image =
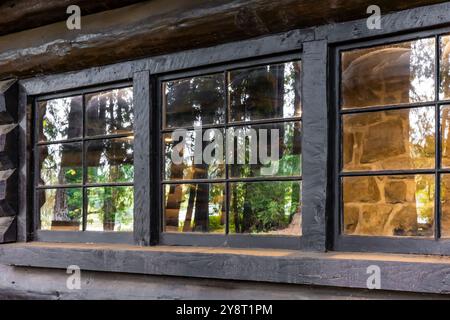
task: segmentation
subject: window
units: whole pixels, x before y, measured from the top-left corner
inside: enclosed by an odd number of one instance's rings
[[[301,63],[297,59],[252,66],[233,66],[196,74],[180,74],[161,77],[160,82],[162,112],[161,137],[162,149],[161,166],[163,219],[162,228],[163,233],[207,233],[221,235],[258,235],[301,236]]]
[[[55,97],[39,97],[36,102],[35,123],[36,132],[35,137],[35,211],[37,215],[37,228],[41,230],[54,231],[120,231],[125,232],[133,230],[133,182],[134,178],[133,155],[133,91],[131,87],[116,88]]]
[[[376,244],[376,238],[407,239],[413,238],[436,241],[448,239],[450,235],[450,165],[448,148],[449,134],[449,111],[448,100],[450,96],[450,35],[434,36],[419,39],[358,48],[347,47],[340,50],[340,91],[338,125],[340,129],[340,163],[338,183],[340,195],[340,224],[339,233],[343,236],[375,237],[371,244]],[[358,238],[358,244],[370,243]],[[407,244],[404,249],[411,252],[411,248]],[[429,243],[423,242],[426,251]]]

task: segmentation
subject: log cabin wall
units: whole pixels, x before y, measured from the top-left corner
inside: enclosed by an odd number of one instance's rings
[[[313,52],[326,45],[322,32],[328,24],[331,28],[339,22],[367,17],[366,9],[373,1],[342,1],[334,0],[312,1],[297,0],[207,1],[154,0],[150,1],[101,1],[102,5],[92,1],[69,1],[81,6],[83,14],[81,30],[68,31],[66,25],[65,1],[6,1],[0,5],[0,15],[8,17],[0,23],[0,81],[14,78],[25,79],[40,75],[54,74],[78,70],[146,57],[159,55],[164,61],[164,54],[204,47],[209,47],[233,41],[250,39],[309,27],[311,35],[306,53]],[[0,283],[8,284],[13,277],[19,285],[12,285],[7,289],[10,296],[59,298],[59,289],[49,286],[42,288],[40,281],[30,281],[25,284],[23,270],[0,265],[0,269],[12,278],[0,277]],[[379,1],[383,14],[400,10],[439,3],[444,1],[417,0],[413,1]],[[111,274],[90,275],[102,279],[93,285],[97,289],[104,285],[103,280],[120,279],[126,285],[149,281],[141,287],[140,297],[145,297],[151,282],[143,276],[132,279],[125,275]],[[186,284],[185,289],[177,293],[168,292],[164,286],[170,286],[175,280],[155,278],[155,287],[161,294],[154,297],[186,297],[193,283]],[[26,271],[35,276],[53,277],[57,270],[36,270],[32,268]],[[248,284],[237,282],[234,288],[242,293],[242,297],[256,297],[249,294]],[[382,125],[391,119],[387,117],[358,128],[362,132],[370,130],[370,125]],[[408,197],[409,187],[396,185],[396,189],[403,194],[391,194],[392,197]],[[221,287],[223,283],[215,282],[217,297],[228,297]],[[323,291],[319,297],[335,297],[339,290]],[[126,288],[114,297],[125,298],[133,296]],[[366,292],[348,291],[349,295],[358,293],[363,297],[375,296]],[[91,291],[91,298],[104,297],[104,293]],[[76,294],[64,291],[64,298],[78,298]],[[21,122],[22,128],[28,125],[21,120],[14,119],[6,125]],[[382,184],[383,192],[394,182],[386,181]],[[350,225],[353,231],[363,227],[356,222]],[[351,28],[347,31],[357,37],[359,29]],[[271,290],[284,290],[281,285],[274,284]],[[398,127],[406,127],[404,119],[400,118]],[[354,207],[359,209],[362,205],[355,200]],[[347,132],[348,136],[361,134],[357,132]],[[26,161],[26,157],[19,160],[22,167]],[[352,161],[362,160],[350,154]],[[258,290],[263,290],[263,285],[256,285]],[[403,142],[399,136],[399,149]],[[421,19],[416,19],[418,29]],[[360,155],[362,150],[352,150]],[[302,289],[291,287],[288,291]],[[387,230],[385,234],[391,234],[393,230]],[[415,17],[409,17],[410,23]],[[311,91],[305,97],[311,97]]]

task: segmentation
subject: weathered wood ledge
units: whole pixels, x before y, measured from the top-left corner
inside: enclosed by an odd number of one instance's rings
[[[163,246],[143,247],[115,244],[46,243],[38,242],[2,245],[0,249],[0,264],[15,266],[38,267],[65,269],[70,265],[78,265],[82,270],[172,276],[258,281],[282,283],[306,284],[341,287],[367,288],[368,267],[374,265],[381,269],[381,290],[409,291],[416,292],[450,294],[450,257],[367,253],[340,253],[334,252],[320,253],[285,250],[273,250]]]

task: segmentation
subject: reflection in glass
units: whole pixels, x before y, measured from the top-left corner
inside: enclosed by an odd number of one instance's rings
[[[225,195],[225,184],[201,183],[199,184],[179,184],[165,185],[164,190],[164,232],[196,232],[225,233],[226,217],[226,210],[224,201]]]
[[[40,102],[38,103],[39,131],[39,141],[56,141],[82,137],[82,96],[75,96],[73,97],[67,97]]]
[[[450,168],[450,106],[446,105],[441,107],[441,163],[442,167],[446,168]]]
[[[440,37],[440,63],[439,68],[440,66],[439,75],[440,78],[439,97],[441,100],[445,100],[450,99],[450,35]]]
[[[163,128],[198,126],[209,124],[219,124],[225,122],[225,98],[224,87],[225,85],[224,76],[221,72],[217,74],[205,75],[177,80],[169,81],[163,83],[163,108],[164,112],[163,119]]]
[[[240,233],[300,236],[302,232],[301,229],[302,218],[301,213],[301,181],[272,182],[264,181],[266,182],[230,183],[231,202],[230,207],[230,233]]]
[[[38,195],[40,219],[40,230],[65,231],[77,231],[82,230],[82,188],[60,188],[58,189],[52,189],[38,190]]]
[[[163,135],[164,152],[165,156],[164,163],[164,180],[209,179],[220,178],[224,178],[224,137],[223,130],[219,129],[211,129],[209,130],[198,130],[182,131],[171,133],[167,133]]]
[[[94,140],[86,142],[87,179],[89,183],[123,182],[132,182],[134,176],[133,153],[133,137],[126,137],[122,138],[118,138],[102,140]]]
[[[250,177],[273,176],[297,176],[301,175],[301,122],[287,122],[283,123],[262,125],[256,125],[230,128],[228,131],[227,141],[228,145],[226,153],[231,177]]]
[[[48,186],[51,185],[77,184],[82,182],[82,147],[81,143],[65,143],[63,144],[54,144],[39,146],[40,176],[39,184]]]
[[[417,108],[350,114],[343,116],[343,163],[345,171],[365,170],[418,169],[434,168],[435,162],[435,107],[421,107]]]
[[[342,83],[341,102],[344,109],[373,106],[432,101],[435,97],[434,93],[435,89],[434,77],[435,73],[435,38],[427,38],[418,40],[354,50],[343,52],[341,61],[342,71],[341,79]]]
[[[114,134],[124,134],[131,133],[133,129],[134,116],[133,113],[133,88],[127,88],[117,89],[89,94],[85,95],[86,103],[86,132],[87,136],[105,135]]]
[[[283,63],[236,70],[228,72],[229,82],[230,121],[247,121],[274,118],[285,118],[301,116],[301,65],[300,61]]]
[[[86,231],[133,231],[133,219],[134,197],[133,187],[125,186],[115,186],[113,187],[95,187],[87,189],[87,200],[88,206]]]
[[[344,213],[344,234],[349,235],[380,236],[398,236],[433,237],[434,233],[434,209],[435,179],[434,175],[405,175],[399,176],[393,175],[391,176],[378,176],[344,177],[342,181],[343,185]]]

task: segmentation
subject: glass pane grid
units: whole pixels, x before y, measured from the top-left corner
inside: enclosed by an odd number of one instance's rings
[[[42,216],[39,223],[46,230],[75,231],[132,231],[133,191],[133,150],[132,146],[133,136],[132,127],[133,115],[129,115],[132,111],[132,87],[123,88],[91,93],[82,94],[78,96],[82,102],[81,127],[80,137],[73,138],[69,136],[66,140],[45,141],[39,140],[35,142],[36,150],[60,147],[60,149],[76,144],[80,146],[80,157],[78,161],[81,168],[81,176],[78,183],[35,184],[37,205],[38,211],[42,213],[42,208],[47,211],[46,215],[53,214],[53,219],[50,224],[46,221],[42,224]],[[91,97],[98,94],[107,97],[109,93],[112,97],[108,103],[103,104],[103,108],[120,105],[116,96],[121,94],[127,97],[126,103],[131,105],[121,114],[115,109],[111,117],[124,116],[131,117],[130,130],[115,132],[106,130],[106,134],[99,131],[99,120],[95,123],[97,135],[88,136],[87,129],[88,115],[86,111],[86,97]],[[127,158],[129,170],[124,180],[115,176],[108,180],[89,181],[90,174],[87,169],[88,161],[88,148],[90,144],[116,145],[121,144],[122,148],[113,147],[108,156],[121,159]],[[100,190],[101,197],[105,197],[109,200],[102,208],[104,213],[111,212],[109,219],[106,215],[100,218],[104,220],[103,228],[99,227],[99,223],[97,220],[97,227],[92,227],[92,223],[88,222],[89,215],[88,208],[95,208],[95,204],[102,199],[94,196],[95,190]],[[78,216],[77,221],[65,221],[64,219],[73,219],[69,216],[57,217],[58,201],[62,203],[62,209],[70,213],[71,202],[80,200],[79,206],[82,214]],[[121,190],[127,190],[126,194],[129,204],[116,200]],[[100,150],[94,152],[94,158],[107,158]],[[52,101],[64,100],[67,98],[59,98],[52,100],[40,101],[39,105]],[[98,168],[106,168],[111,167],[100,160]],[[36,166],[39,178],[42,172],[38,160]],[[131,149],[121,152],[116,151],[123,149],[123,145],[130,145]],[[111,216],[122,215],[117,221],[111,221]],[[44,195],[49,193],[55,193],[54,200]],[[117,121],[111,120],[117,127],[122,123]],[[56,196],[60,193],[65,195],[72,194],[76,196]],[[42,122],[38,121],[38,129],[42,128]],[[61,165],[65,163],[64,159],[59,158]],[[48,200],[52,201],[50,207],[46,204]],[[89,199],[91,193],[96,201]],[[126,140],[132,143],[122,143]],[[79,190],[74,193],[70,190]],[[105,129],[109,125],[105,123]],[[119,201],[119,207],[115,206]],[[120,224],[126,221],[125,225]],[[71,115],[69,110],[67,114]]]
[[[230,170],[231,164],[226,164],[222,174],[213,178],[209,177],[193,179],[178,179],[161,173],[163,193],[163,212],[162,227],[164,232],[210,232],[217,233],[217,229],[222,234],[235,233],[234,222],[230,218],[232,196],[231,187],[240,183],[265,185],[284,183],[290,184],[295,183],[301,183],[301,172],[284,176],[252,177],[232,177]],[[301,126],[301,97],[297,96],[300,111],[291,115],[282,117],[273,116],[265,118],[249,118],[238,121],[231,116],[231,104],[230,75],[232,71],[225,70],[222,74],[225,82],[226,93],[225,98],[225,121],[215,124],[203,124],[201,129],[212,129],[226,130],[233,128],[272,125],[285,125],[296,122]],[[185,217],[190,217],[197,207],[203,205],[198,200],[198,195],[194,197],[194,185],[201,194],[207,185],[209,190],[221,186],[221,210],[226,212],[225,217],[220,218],[220,223],[216,224],[217,216],[211,216],[211,209],[218,205],[217,198],[209,197],[209,209],[204,209],[210,212],[209,216],[214,222],[212,226],[204,226],[198,230],[190,224],[187,228]],[[177,129],[194,130],[195,126],[173,127],[167,127],[165,123],[167,117],[163,116],[161,131],[162,140],[167,140],[163,144],[162,155],[166,154],[163,146],[168,140],[166,136]],[[301,216],[298,227],[290,231],[285,231],[285,235],[301,235]],[[165,83],[162,84],[163,96],[162,103],[165,104],[167,100],[165,96]],[[178,198],[183,200],[173,201],[178,191]],[[167,167],[162,157],[162,168]],[[226,151],[228,141],[224,141],[224,147]],[[297,198],[297,208],[301,199]],[[283,204],[285,200],[276,199]],[[189,192],[183,190],[189,186]],[[185,203],[188,198],[191,204]],[[262,69],[268,66],[256,67]],[[166,106],[161,109],[165,112]],[[292,211],[295,205],[290,206]],[[236,71],[247,70],[243,68]],[[184,82],[189,82],[188,77]],[[174,212],[179,215],[174,217]],[[280,222],[279,227],[284,223]],[[217,228],[220,224],[223,227]],[[189,197],[184,196],[189,193]]]
[[[450,206],[447,200],[447,177],[450,168],[446,158],[448,129],[447,125],[447,106],[449,97],[446,93],[450,88],[449,83],[445,82],[449,73],[448,62],[443,66],[442,59],[449,59],[447,47],[444,51],[441,42],[436,41],[434,47],[436,48],[435,53],[430,55],[432,61],[430,71],[435,85],[428,84],[433,97],[420,101],[385,104],[387,105],[378,104],[356,107],[339,108],[340,120],[340,168],[339,175],[341,195],[341,233],[349,235],[386,236],[382,231],[367,230],[366,234],[360,234],[354,229],[347,233],[347,229],[355,228],[355,223],[358,212],[346,196],[344,180],[353,179],[363,179],[367,185],[369,179],[408,178],[411,185],[411,177],[416,177],[415,211],[418,216],[416,223],[422,223],[421,227],[414,232],[396,228],[391,236],[433,237],[435,239],[450,237],[449,211]],[[344,147],[350,138],[346,136],[349,126],[345,124],[344,118],[368,115],[366,120],[376,122],[376,113],[391,112],[411,112],[414,108],[423,110],[429,109],[428,116],[423,117],[422,125],[427,128],[433,137],[426,142],[421,144],[423,154],[431,161],[424,165],[419,165],[415,162],[413,167],[409,167],[404,163],[397,168],[381,167],[375,169],[362,166],[350,171],[346,169],[351,151]],[[387,192],[384,185],[377,191],[387,193],[396,190],[397,195],[410,192],[411,186],[403,187],[401,183],[396,182],[397,188],[391,189]],[[367,210],[358,214],[361,220],[361,214],[368,216],[370,211],[366,198],[363,202]],[[369,187],[358,188],[361,193],[370,191]],[[448,37],[437,36],[429,39],[441,40]],[[418,133],[410,135],[411,140],[417,140]],[[359,221],[359,233],[363,228],[363,221]],[[421,137],[427,139],[422,130]],[[378,210],[383,207],[378,203]],[[389,148],[394,148],[392,142]],[[401,203],[398,198],[395,203]],[[379,213],[378,218],[384,216]],[[392,137],[391,142],[396,140]]]

